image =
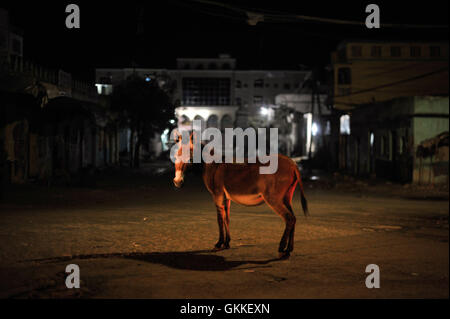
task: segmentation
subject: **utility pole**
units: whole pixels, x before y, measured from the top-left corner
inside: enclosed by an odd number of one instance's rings
[[[137,21],[135,39],[132,66],[133,64],[133,73],[135,73],[135,69],[137,64],[138,55],[142,38],[144,33],[144,15],[145,9],[143,4],[139,4],[137,8]]]

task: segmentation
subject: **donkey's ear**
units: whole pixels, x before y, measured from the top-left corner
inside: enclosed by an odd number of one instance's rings
[[[179,129],[174,129],[172,132],[172,134],[171,139],[172,137],[175,143],[179,143],[180,142],[182,138],[182,134],[177,130]]]

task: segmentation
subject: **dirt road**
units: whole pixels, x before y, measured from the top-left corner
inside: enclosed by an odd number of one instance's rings
[[[370,188],[357,191],[347,191],[338,187],[330,188],[317,187],[312,183],[305,183],[311,216],[306,219],[301,212],[299,194],[294,194],[294,207],[297,217],[295,249],[289,260],[277,260],[277,247],[284,228],[282,220],[266,206],[248,207],[231,204],[231,250],[211,252],[218,235],[214,206],[199,177],[187,175],[185,187],[179,191],[173,190],[169,175],[151,177],[135,172],[103,180],[99,177],[96,188],[63,188],[25,187],[8,191],[4,202],[0,204],[0,297],[24,298],[75,297],[92,298],[320,298],[449,298],[449,255],[448,200],[422,200],[371,192]],[[65,285],[65,266],[76,263],[80,267],[81,289],[67,289]],[[381,289],[368,289],[365,285],[367,264],[378,264],[381,276]]]

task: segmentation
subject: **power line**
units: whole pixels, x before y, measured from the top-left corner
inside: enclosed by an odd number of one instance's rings
[[[365,26],[365,22],[358,21],[327,18],[293,14],[285,13],[267,13],[271,11],[249,10],[242,8],[222,3],[209,0],[191,0],[194,2],[224,8],[247,16],[249,20],[257,17],[257,22],[277,22],[284,23],[288,22],[293,23],[311,22],[333,24],[360,26]],[[381,23],[381,27],[388,28],[415,29],[448,29],[448,25],[429,25],[407,24],[401,24]]]
[[[446,71],[448,71],[448,66],[443,68],[430,72],[413,77],[402,80],[397,81],[382,85],[358,91],[343,95],[337,95],[333,98],[337,98],[350,96],[368,92],[377,90],[383,88],[389,87],[404,83],[413,81],[422,78],[426,77]]]

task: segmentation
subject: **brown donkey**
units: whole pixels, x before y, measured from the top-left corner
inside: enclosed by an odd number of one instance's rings
[[[293,250],[296,219],[291,204],[294,191],[297,183],[300,187],[302,208],[305,216],[308,216],[307,202],[304,193],[299,169],[294,161],[283,155],[278,155],[278,170],[273,174],[259,174],[259,167],[264,164],[256,163],[204,163],[203,174],[203,180],[206,187],[213,197],[216,206],[219,231],[219,239],[214,248],[216,250],[226,249],[230,247],[230,231],[229,227],[230,217],[230,207],[231,201],[248,206],[256,206],[265,202],[270,208],[282,217],[285,222],[285,229],[279,245],[280,258],[288,257]],[[181,160],[182,151],[180,138],[180,146],[175,157],[175,177],[173,181],[177,188],[181,187],[184,181],[184,173],[188,164]],[[190,147],[192,156],[193,143],[191,135]]]

